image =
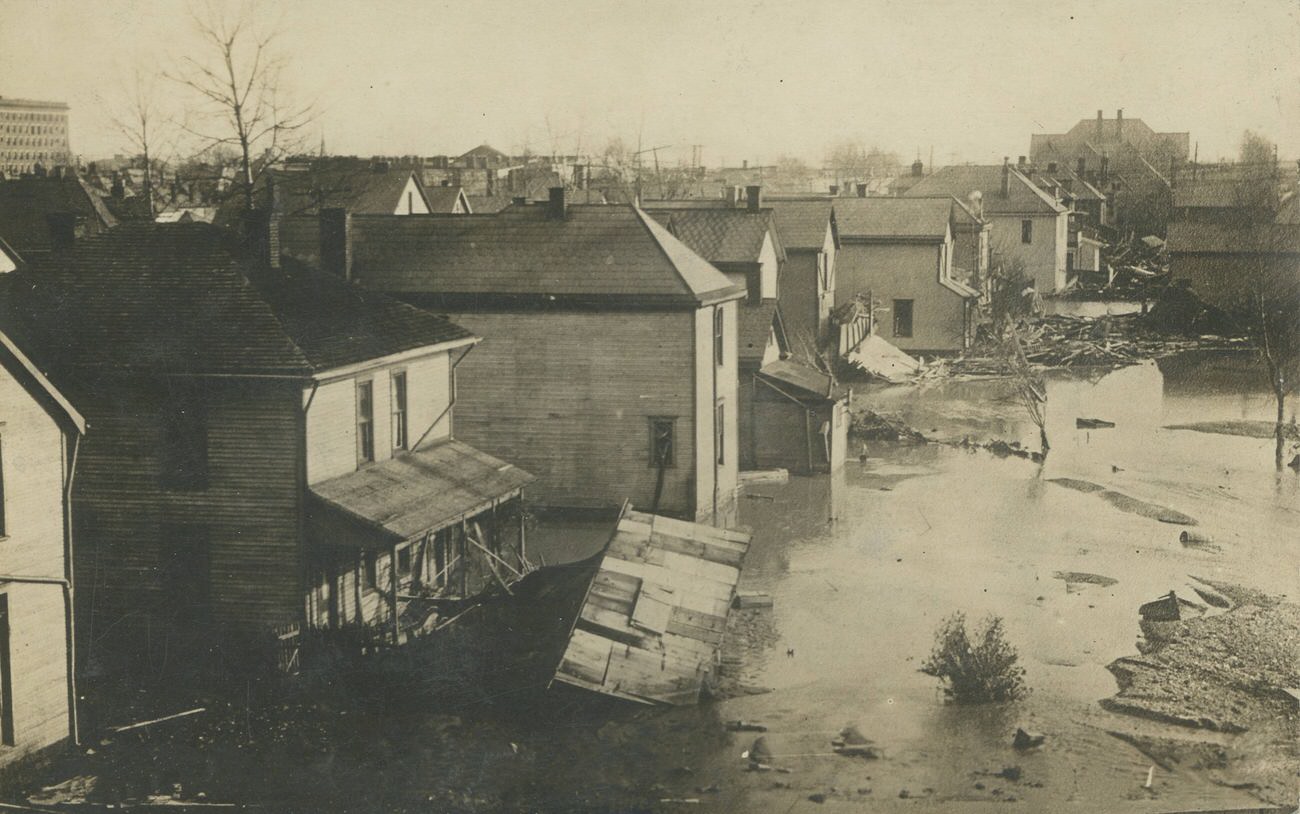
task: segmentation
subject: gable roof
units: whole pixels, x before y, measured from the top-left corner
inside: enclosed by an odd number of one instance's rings
[[[465,295],[476,298],[495,296],[538,302],[559,298],[672,306],[695,306],[740,297],[745,291],[679,241],[647,214],[629,205],[573,206],[562,220],[551,217],[547,206],[512,207],[495,215],[433,216],[416,218],[370,216],[353,218],[353,274],[362,285],[399,294],[444,298]]]
[[[470,333],[446,320],[289,260],[283,269],[260,269],[240,262],[229,233],[204,223],[172,224],[128,224],[31,265],[28,271],[12,273],[12,306],[54,364],[68,368],[100,368],[168,374],[276,375],[301,377],[422,347],[475,341]]]
[[[833,202],[827,198],[817,199],[768,201],[774,214],[776,228],[786,251],[814,250],[819,251],[823,248],[827,229],[834,219]]]
[[[768,300],[757,303],[745,303],[738,309],[737,332],[738,357],[741,361],[762,359],[770,337],[776,328],[778,317],[778,304],[776,300]]]
[[[503,210],[513,204],[513,197],[508,195],[467,195],[471,213],[484,214],[494,214]]]
[[[474,211],[461,186],[435,186],[423,188],[428,205],[429,211],[436,214],[469,214]]]
[[[835,199],[834,204],[837,225],[841,237],[845,239],[896,239],[941,241],[948,235],[952,214],[952,197],[854,197]]]
[[[459,156],[458,159],[466,159],[476,157],[488,158],[490,160],[502,162],[510,160],[510,156],[486,143],[483,143]]]
[[[785,258],[770,209],[757,211],[733,208],[660,209],[647,208],[645,211],[694,252],[711,263],[756,263],[760,261],[765,240],[770,236],[777,261],[782,262]]]
[[[101,198],[76,177],[47,177],[43,178],[22,178],[0,182],[0,237],[19,253],[46,252],[52,249],[52,240],[47,216],[56,213],[73,213],[94,223],[94,231],[114,227],[118,222],[104,204]]]
[[[0,362],[28,391],[35,398],[44,404],[56,421],[65,426],[72,426],[79,434],[84,434],[86,427],[84,418],[23,351],[14,338],[0,330]]]
[[[956,165],[943,168],[922,179],[904,194],[904,198],[946,195],[962,200],[973,191],[981,192],[983,211],[988,214],[1057,214],[1067,211],[1013,167],[1006,168],[1009,175],[1008,194],[1005,198],[1000,195],[1004,165]],[[844,225],[841,218],[840,229],[844,235]]]
[[[417,174],[409,170],[391,169],[377,169],[361,162],[333,162],[314,166],[306,170],[273,170],[266,174],[275,187],[280,211],[286,214],[318,214],[321,207],[341,207],[355,214],[392,214],[405,203],[402,197],[409,182],[414,181],[418,193],[427,205],[426,191]]]

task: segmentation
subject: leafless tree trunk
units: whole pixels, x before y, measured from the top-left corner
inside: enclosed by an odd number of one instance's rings
[[[277,47],[278,30],[264,30],[254,18],[253,6],[246,4],[234,13],[210,7],[193,14],[194,25],[204,47],[197,55],[184,57],[169,78],[193,92],[200,105],[183,128],[203,141],[205,150],[226,145],[237,150],[240,174],[237,186],[247,210],[255,209],[254,190],[258,178],[270,165],[301,145],[302,130],[315,119],[312,106],[295,104],[281,82],[286,58]]]
[[[158,158],[158,150],[169,132],[166,118],[161,112],[154,79],[137,66],[124,84],[122,97],[109,112],[110,122],[128,142],[131,154],[142,157],[144,165],[144,193],[147,200],[149,217],[151,221],[156,213],[156,200],[154,178],[154,165]]]

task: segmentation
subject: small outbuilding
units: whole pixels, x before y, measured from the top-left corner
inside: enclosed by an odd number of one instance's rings
[[[844,465],[847,443],[849,390],[838,386],[831,376],[809,365],[790,359],[769,363],[753,376],[757,468],[783,468],[798,474],[831,473]]]

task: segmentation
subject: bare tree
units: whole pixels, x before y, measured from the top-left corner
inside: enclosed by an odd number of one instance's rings
[[[1295,423],[1286,421],[1287,396],[1300,385],[1300,283],[1296,278],[1296,266],[1300,259],[1300,241],[1295,237],[1296,226],[1280,224],[1267,224],[1254,229],[1261,247],[1248,273],[1243,297],[1239,299],[1234,310],[1242,317],[1249,336],[1266,369],[1276,408],[1274,435],[1275,439],[1275,465],[1279,470],[1286,464],[1285,451],[1289,440],[1297,440]]]
[[[144,190],[150,221],[156,213],[156,205],[154,169],[159,157],[159,149],[173,132],[168,119],[161,109],[155,77],[136,67],[125,81],[121,98],[111,104],[108,112],[111,124],[127,142],[131,154],[140,156],[144,166]]]
[[[203,48],[195,55],[184,57],[169,77],[192,92],[200,103],[184,126],[186,131],[202,140],[204,148],[232,147],[238,151],[239,175],[234,190],[242,195],[244,209],[254,209],[254,189],[260,175],[277,160],[301,148],[306,128],[314,119],[313,106],[296,104],[282,82],[282,72],[287,60],[277,45],[279,30],[263,28],[255,18],[252,5],[246,3],[234,12],[209,6],[193,13],[193,22]]]
[[[991,273],[990,313],[993,331],[1000,344],[1003,360],[1013,379],[1018,396],[1030,420],[1039,429],[1041,454],[1045,460],[1050,448],[1046,427],[1046,414],[1047,390],[1043,378],[1032,366],[1025,355],[1021,329],[1023,321],[1035,315],[1041,308],[1023,259],[1018,252],[1008,251],[1005,242],[1000,242],[994,253],[995,259]]]

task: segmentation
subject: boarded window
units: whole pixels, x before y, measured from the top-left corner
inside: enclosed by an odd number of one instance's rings
[[[394,449],[406,449],[408,441],[407,436],[407,374],[403,371],[391,373],[391,401],[392,441]]]
[[[654,468],[665,467],[671,467],[675,465],[675,419],[670,417],[650,417],[649,422],[649,465]]]
[[[198,491],[208,486],[208,423],[205,404],[196,393],[170,398],[164,407],[160,478],[162,488],[169,491]]]
[[[913,309],[914,301],[910,299],[894,299],[893,304],[893,336],[898,337],[909,338],[913,336]]]
[[[375,458],[374,442],[373,401],[373,383],[369,381],[357,382],[356,395],[357,439],[357,449],[358,465],[373,462]]]
[[[1021,235],[1022,243],[1027,244],[1032,243],[1033,227],[1033,220],[1026,219],[1021,222]]]
[[[720,366],[724,364],[724,353],[725,349],[724,332],[724,310],[720,307],[716,307],[714,311],[714,341],[715,363]]]

